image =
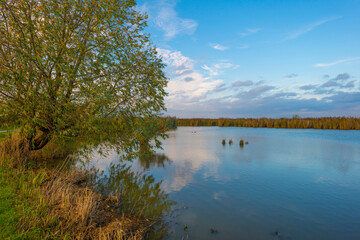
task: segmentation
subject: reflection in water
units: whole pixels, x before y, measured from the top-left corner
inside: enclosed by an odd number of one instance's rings
[[[171,228],[180,239],[184,236],[183,225],[189,226],[188,233],[190,239],[275,239],[339,239],[343,235],[351,239],[360,233],[355,223],[360,221],[359,204],[356,200],[360,195],[360,176],[357,172],[360,168],[360,132],[320,131],[315,130],[220,128],[179,128],[164,143],[162,153],[173,161],[165,169],[153,167],[148,170],[163,182],[162,187],[170,197],[186,208],[182,208],[181,213]],[[243,136],[251,143],[241,148],[240,144],[222,145],[220,140],[232,138],[235,143],[239,143]],[[211,227],[218,229],[218,234],[210,234]],[[280,236],[275,236],[274,231],[280,231]],[[339,228],[346,230],[340,233]],[[331,231],[331,237],[326,233]]]
[[[150,228],[146,235],[146,239],[160,239],[168,235],[167,224],[161,219],[170,212],[172,206],[177,203],[168,200],[168,196],[160,187],[161,182],[156,182],[153,176],[140,173],[133,172],[130,167],[123,163],[114,164],[112,163],[106,171],[97,172],[93,179],[96,180],[96,186],[98,191],[106,196],[110,194],[117,196],[120,202],[119,214],[122,214],[139,216],[145,219],[155,220],[157,223]]]
[[[346,239],[358,239],[353,236],[359,236],[360,208],[359,202],[360,192],[360,132],[278,129],[216,128],[180,128],[176,131],[169,133],[169,138],[163,141],[163,149],[151,158],[145,157],[135,160],[133,164],[126,163],[129,167],[113,165],[104,174],[103,185],[115,189],[122,187],[113,183],[118,181],[120,185],[127,182],[110,176],[122,175],[127,176],[127,171],[138,172],[145,171],[154,177],[146,181],[162,181],[161,185],[156,185],[157,192],[162,190],[169,195],[169,199],[175,200],[179,203],[176,220],[169,227],[174,236],[178,239],[189,234],[189,239]],[[115,152],[112,156],[94,164],[101,169],[111,163],[118,162],[119,156]],[[138,192],[150,190],[149,187],[143,190],[131,185],[134,192],[130,191],[129,198],[137,200]],[[237,144],[227,145],[222,146],[221,139],[231,139]],[[249,143],[242,148],[238,143],[244,136]],[[140,199],[141,206],[133,208],[141,212],[146,203]],[[218,229],[218,234],[211,234],[211,228]],[[184,224],[188,225],[188,231],[184,233]],[[281,236],[274,236],[274,231],[279,231]],[[160,206],[154,213],[162,211]],[[133,204],[125,199],[125,204]],[[160,202],[164,200],[159,196]],[[154,239],[160,239],[157,235]]]
[[[97,189],[102,193],[106,195],[112,194],[118,196],[121,202],[123,213],[140,216],[153,219],[160,219],[164,213],[169,211],[173,203],[167,199],[168,195],[160,189],[161,182],[155,182],[153,176],[131,171],[130,167],[120,163],[118,164],[111,164],[107,171],[99,173],[96,177],[97,179]]]
[[[143,168],[148,169],[151,167],[164,168],[166,163],[171,163],[171,160],[164,154],[151,153],[149,154],[141,154],[138,160],[139,163]]]
[[[152,175],[143,173],[143,171],[133,171],[131,162],[125,161],[121,157],[116,151],[107,150],[107,154],[100,153],[95,149],[85,154],[80,154],[76,167],[79,167],[90,173],[90,184],[96,187],[97,190],[105,196],[112,195],[117,197],[119,201],[118,213],[128,215],[136,216],[151,222],[156,222],[148,230],[144,239],[161,239],[168,235],[168,224],[162,220],[164,217],[171,214],[172,207],[176,202],[168,200],[168,194],[161,189],[161,181],[156,181]],[[152,166],[160,167],[165,165],[165,163],[170,161],[165,155],[159,154],[147,155],[143,154],[141,160],[143,166],[148,168]]]

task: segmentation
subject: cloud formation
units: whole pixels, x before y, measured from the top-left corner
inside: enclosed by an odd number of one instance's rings
[[[150,17],[157,27],[161,29],[164,33],[165,39],[169,40],[173,38],[178,35],[185,35],[183,34],[189,35],[193,34],[196,30],[198,26],[198,24],[195,20],[191,19],[182,18],[178,16],[178,14],[175,10],[176,2],[178,1],[172,0],[159,0],[150,4],[152,5],[145,4],[138,7],[140,11],[144,12],[148,12]]]
[[[298,74],[293,73],[286,76],[286,78],[290,78],[288,79],[293,78],[299,77],[298,76]]]
[[[316,21],[306,25],[291,33],[283,40],[292,40],[297,38],[313,30],[321,25],[322,25],[333,20],[339,19],[341,17],[332,17],[328,18]]]
[[[341,80],[341,81],[348,80],[350,77],[351,76],[347,73],[341,73],[343,74],[339,74],[332,80],[336,81]]]
[[[221,85],[223,80],[211,78],[217,75],[211,68],[205,65],[201,67],[208,72],[207,76],[199,72],[195,68],[195,61],[185,56],[179,51],[173,51],[165,49],[157,49],[159,54],[163,59],[163,60],[168,66],[166,71],[169,81],[167,88],[169,95],[166,99],[166,104],[168,108],[179,109],[187,109],[189,106],[206,98],[209,93],[218,92],[225,90],[225,85]]]
[[[225,83],[220,83],[204,94],[201,100],[189,105],[185,112],[178,109],[169,109],[169,113],[173,114],[180,117],[274,117],[290,117],[297,114],[303,117],[338,116],[360,116],[360,89],[356,80],[353,80],[349,73],[341,73],[331,78],[330,75],[323,83],[317,84],[309,84],[301,86],[294,86],[292,90],[284,90],[283,88],[270,85],[263,85],[263,81],[257,85],[253,82],[249,80],[245,81],[234,81],[229,88]],[[222,95],[215,95],[220,92]]]
[[[331,80],[330,80],[326,82],[319,87],[324,88],[326,88],[338,86],[339,85],[335,82],[337,81]]]
[[[304,85],[300,87],[300,89],[305,90],[311,90],[316,89],[317,86],[315,85],[310,84],[308,85]]]
[[[244,32],[239,33],[240,36],[245,36],[243,37],[248,36],[254,34],[260,31],[262,29],[260,28],[252,28],[248,29]]]
[[[216,50],[223,51],[229,49],[228,47],[215,43],[211,43],[210,46],[211,47]]]
[[[236,88],[237,87],[245,87],[250,86],[254,84],[252,81],[248,80],[244,81],[237,81],[232,84],[232,86]]]
[[[215,76],[219,75],[218,71],[215,69],[208,67],[210,66],[205,65],[204,64],[201,68],[207,71],[211,76]]]
[[[335,93],[337,89],[353,89],[355,86],[356,80],[349,81],[347,81],[351,79],[351,77],[348,73],[343,73],[339,74],[335,77],[319,85],[312,85],[314,84],[300,86],[299,89],[308,91],[309,90],[313,90],[317,93],[320,94],[324,94]],[[323,79],[327,79],[331,77],[327,75],[325,75],[327,76]]]
[[[223,63],[214,64],[214,67],[217,69],[224,69],[229,68],[236,69],[240,67],[240,65],[233,64],[228,62],[221,62]]]
[[[359,61],[360,63],[360,57],[356,57],[354,58],[347,58],[338,60],[333,62],[327,63],[320,63],[313,65],[316,67],[328,67],[340,64],[342,63],[351,62]]]

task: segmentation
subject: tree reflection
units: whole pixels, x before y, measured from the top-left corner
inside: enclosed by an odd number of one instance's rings
[[[94,178],[98,191],[106,196],[111,194],[117,196],[119,200],[119,214],[123,214],[137,216],[157,223],[151,227],[146,236],[147,239],[161,239],[167,235],[167,226],[162,220],[164,216],[170,212],[172,206],[176,204],[175,202],[168,200],[168,195],[160,188],[161,182],[156,182],[153,176],[131,171],[130,166],[123,163],[119,163],[117,164],[113,164],[105,171],[96,173]]]
[[[139,163],[143,168],[148,169],[151,167],[164,168],[166,163],[171,163],[171,160],[164,154],[150,153],[146,153],[148,154],[141,154],[139,157]]]

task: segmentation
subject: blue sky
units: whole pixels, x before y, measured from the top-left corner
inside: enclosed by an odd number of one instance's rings
[[[169,81],[167,89],[169,94],[166,99],[167,115],[182,117],[290,117],[297,114],[303,117],[338,116],[360,116],[360,1],[356,0],[266,1],[255,0],[251,1],[233,0],[220,1],[210,0],[139,0],[138,9],[149,15],[147,31],[167,66],[166,71]]]

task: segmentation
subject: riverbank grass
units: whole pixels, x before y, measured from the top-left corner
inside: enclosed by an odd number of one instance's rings
[[[19,170],[10,169],[0,165],[0,239],[41,239],[40,231],[42,231],[40,228],[25,226],[24,223],[26,216],[36,216],[39,212],[42,206],[37,200],[39,196],[37,191],[39,178],[31,174],[25,174],[24,170]]]
[[[134,214],[124,214],[127,210],[122,201],[126,195],[102,194],[89,184],[93,173],[75,168],[69,171],[39,167],[41,165],[36,160],[39,156],[30,153],[26,144],[19,135],[13,135],[0,142],[0,239],[98,239],[102,240],[119,239],[142,239],[151,227],[158,220]]]

